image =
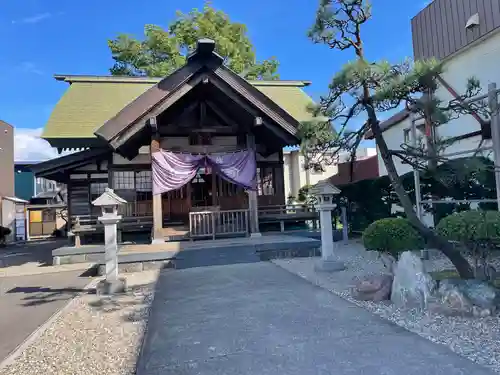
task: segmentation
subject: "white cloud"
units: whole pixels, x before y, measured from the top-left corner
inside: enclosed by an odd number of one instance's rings
[[[57,149],[51,147],[48,142],[39,137],[42,132],[42,128],[35,129],[23,128],[15,128],[14,137],[14,157],[15,161],[26,161],[39,162],[62,156],[58,154]]]
[[[53,16],[51,13],[47,12],[44,13],[42,13],[27,17],[18,20],[14,20],[13,19],[12,24],[34,24],[40,22]]]
[[[35,63],[28,61],[26,61],[21,63],[20,68],[24,72],[38,75],[42,75],[44,74],[43,71],[39,69]]]

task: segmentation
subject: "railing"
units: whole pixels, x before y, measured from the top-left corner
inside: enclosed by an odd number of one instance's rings
[[[286,205],[264,206],[258,208],[258,212],[259,216],[273,216],[290,215],[311,214],[307,216],[312,216],[317,213],[313,205],[301,204],[288,204]]]
[[[193,238],[210,237],[214,239],[218,236],[243,234],[247,235],[249,231],[248,210],[238,210],[218,211],[213,210],[209,211],[189,212],[189,226],[190,236]]]
[[[259,223],[264,224],[270,224],[279,223],[281,232],[285,232],[285,222],[292,222],[297,221],[312,222],[312,227],[316,229],[319,218],[318,214],[313,205],[301,204],[289,204],[287,205],[263,206],[258,208]]]

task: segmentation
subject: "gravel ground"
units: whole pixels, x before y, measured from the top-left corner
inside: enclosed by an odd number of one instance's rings
[[[367,275],[384,272],[383,264],[378,260],[376,253],[365,251],[361,244],[354,241],[346,245],[340,245],[337,255],[346,265],[347,269],[341,272],[333,273],[315,273],[313,266],[317,258],[282,259],[272,260],[275,264],[301,277],[342,297],[358,306],[363,307],[373,313],[393,322],[406,329],[434,342],[446,345],[454,352],[500,373],[500,317],[476,318],[450,317],[414,310],[401,310],[396,308],[388,302],[377,303],[354,300],[351,296],[350,290],[357,280]],[[433,271],[452,268],[450,263],[444,259],[433,259],[426,262],[426,270]]]
[[[64,311],[15,361],[0,371],[0,375],[7,375],[56,374],[60,375],[99,374],[103,375],[134,374],[137,357],[139,352],[154,291],[154,285],[158,274],[156,270],[126,275],[129,290],[126,294],[111,298],[103,298],[90,294],[83,295],[75,299],[69,308]]]

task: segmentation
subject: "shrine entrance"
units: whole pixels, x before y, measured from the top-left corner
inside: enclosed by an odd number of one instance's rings
[[[216,200],[213,193],[213,181],[215,176],[212,173],[211,169],[207,168],[200,168],[195,176],[191,182],[191,203],[192,207],[207,207],[216,205]]]

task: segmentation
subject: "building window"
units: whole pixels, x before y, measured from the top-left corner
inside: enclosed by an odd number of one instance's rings
[[[96,199],[106,191],[104,190],[108,187],[108,183],[106,182],[92,182],[90,185],[90,189],[91,199],[92,201]]]
[[[113,184],[114,188],[121,197],[130,202],[137,201],[152,200],[152,170],[143,170],[141,171],[115,171],[113,174]]]
[[[55,222],[56,220],[56,209],[44,209],[42,212],[42,221],[45,222]]]
[[[271,167],[264,167],[262,168],[257,168],[257,183],[258,195],[264,196],[275,195],[275,182],[274,175],[275,175],[274,171],[275,169]]]
[[[135,176],[133,171],[115,171],[113,177],[114,188],[118,190],[133,190],[135,189],[134,178]]]
[[[144,192],[145,191],[152,191],[152,171],[146,171],[148,170],[144,171],[140,171],[136,173],[136,190]]]
[[[135,173],[136,201],[147,201],[152,200],[152,171],[148,170],[140,171]]]
[[[105,190],[108,186],[108,182],[91,182],[90,187],[90,202],[92,202],[105,192]],[[94,215],[101,215],[101,209],[102,208],[91,205],[91,214]]]
[[[403,143],[406,144],[410,143],[411,137],[410,138],[410,133],[411,129],[404,129],[403,133],[404,131],[403,137],[404,135]]]

